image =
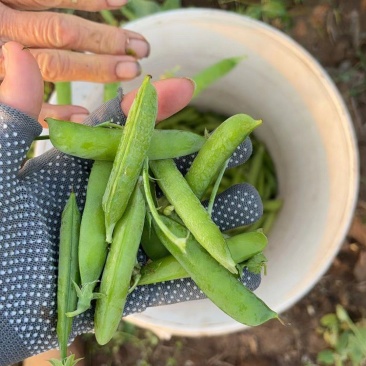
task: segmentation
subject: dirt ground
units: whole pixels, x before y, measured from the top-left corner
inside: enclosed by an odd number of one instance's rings
[[[78,344],[85,349],[85,364],[89,366],[145,365],[162,366],[172,365],[185,366],[242,366],[278,366],[316,365],[316,354],[327,346],[322,336],[316,330],[319,325],[319,320],[325,313],[334,312],[336,304],[341,304],[355,321],[366,317],[366,225],[366,186],[364,181],[366,173],[366,35],[366,0],[304,0],[301,4],[293,5],[288,11],[292,22],[290,28],[284,28],[283,23],[277,20],[270,21],[274,26],[289,34],[309,51],[326,69],[335,81],[347,104],[353,119],[359,142],[361,169],[361,177],[358,209],[348,235],[332,266],[308,295],[281,316],[289,326],[284,326],[275,320],[259,327],[230,335],[197,339],[174,337],[168,341],[160,341],[153,335],[143,330],[134,330],[127,342],[125,334],[131,334],[130,330],[124,328],[120,337],[115,339],[109,347],[100,348],[95,343],[93,336],[83,336],[78,339]],[[185,0],[184,5],[214,7],[218,6],[216,1],[193,1]],[[232,1],[223,8],[234,9]]]
[[[295,5],[288,10],[293,22],[289,29],[283,28],[283,23],[273,20],[272,24],[288,33],[309,51],[324,66],[334,79],[346,101],[353,118],[359,142],[362,179],[360,186],[359,203],[352,226],[337,257],[331,267],[309,294],[296,305],[282,315],[288,326],[284,326],[275,320],[256,328],[225,336],[196,339],[175,337],[168,341],[159,341],[142,330],[138,331],[134,341],[118,341],[106,351],[97,347],[92,336],[82,337],[80,341],[86,348],[86,366],[114,365],[151,365],[155,366],[166,365],[191,366],[197,365],[224,366],[282,366],[315,365],[318,352],[328,346],[321,335],[316,330],[319,325],[319,320],[325,313],[334,312],[336,303],[344,306],[354,321],[366,317],[366,227],[363,223],[366,218],[366,187],[364,183],[364,177],[366,173],[366,86],[365,82],[366,58],[366,0],[327,1],[305,0],[303,4]],[[184,1],[185,6],[191,5],[217,7],[217,1]],[[233,3],[228,3],[225,7],[233,9]]]

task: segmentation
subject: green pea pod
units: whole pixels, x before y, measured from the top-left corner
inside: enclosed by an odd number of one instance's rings
[[[253,225],[250,226],[251,231],[242,232],[226,238],[227,243],[232,257],[235,263],[240,263],[248,258],[244,257],[260,248],[263,250],[267,243],[267,239],[263,232],[255,231],[261,227],[261,223],[255,229]],[[148,257],[153,261],[151,263],[153,266],[156,261],[171,254],[169,252],[160,240],[155,231],[153,226],[146,222],[145,223],[141,240],[141,246]]]
[[[256,187],[258,183],[258,178],[263,167],[263,159],[265,151],[265,147],[263,144],[259,144],[256,150],[256,152],[252,159],[250,169],[248,176],[248,183],[249,183]]]
[[[121,83],[119,82],[112,82],[110,83],[105,83],[104,86],[103,101],[106,102],[114,98],[118,95],[118,90],[121,85]]]
[[[239,57],[233,57],[222,60],[206,68],[202,71],[194,76],[192,79],[195,81],[196,85],[194,96],[196,96],[199,94],[210,85],[215,81],[222,77],[234,68],[240,62],[245,58],[241,56]]]
[[[215,259],[232,273],[238,273],[226,242],[220,230],[212,220],[209,214],[195,195],[182,175],[172,159],[161,160],[150,161],[150,167],[154,174],[160,187],[168,200],[174,207],[176,212],[187,227],[196,239]]]
[[[94,322],[95,324],[95,335],[97,340],[100,345],[106,344],[113,336],[122,318],[123,310],[130,287],[130,283],[133,270],[136,263],[136,258],[146,214],[145,201],[139,184],[137,184],[131,198],[130,203],[121,219],[117,223],[113,239],[102,276],[100,288],[101,297],[97,299]]]
[[[198,153],[185,177],[189,185],[197,197],[201,199],[203,195],[224,164],[232,155],[240,143],[244,141],[247,136],[257,127],[263,122],[260,120],[255,120],[251,117],[245,114],[237,114],[227,119],[218,127],[212,133]]]
[[[213,303],[233,319],[243,324],[250,326],[254,326],[259,325],[271,319],[278,318],[278,315],[272,310],[260,299],[240,282],[237,277],[218,264],[207,252],[201,245],[197,245],[196,240],[187,240],[186,251],[184,254],[173,244],[166,238],[158,226],[154,223],[156,231],[163,243],[171,253],[177,260],[197,285]],[[162,216],[162,219],[167,227],[177,236],[183,236],[187,235],[187,229],[169,218]]]
[[[76,288],[78,296],[78,302],[76,310],[67,314],[67,316],[75,316],[89,309],[91,305],[92,300],[98,298],[99,294],[93,292],[102,272],[108,252],[108,245],[105,240],[106,235],[105,230],[105,222],[104,211],[102,205],[102,200],[112,167],[112,162],[95,161],[90,172],[87,189],[86,199],[81,222],[79,244],[79,266],[81,282],[81,286]]]
[[[67,121],[63,121],[50,118],[46,118],[46,122],[48,123],[50,140],[54,147],[64,153],[77,157],[94,160],[104,160],[113,161],[115,157],[121,138],[124,128],[101,128],[97,126],[89,126],[77,123]],[[154,130],[152,137],[150,146],[147,153],[149,160],[154,160],[170,158],[174,158],[191,154],[197,152],[202,146],[206,140],[206,138],[195,133],[187,131],[177,130]]]
[[[61,81],[55,83],[55,87],[57,103],[59,105],[68,105],[72,104],[72,90],[71,83],[67,81],[68,82],[61,82]]]
[[[78,258],[78,245],[80,226],[80,213],[78,209],[75,195],[72,191],[68,200],[62,213],[60,232],[60,241],[59,252],[58,273],[57,296],[57,334],[60,348],[61,358],[66,360],[67,354],[67,346],[72,327],[72,323],[73,319],[66,316],[66,313],[75,309],[77,302],[77,295],[73,283],[79,283]]]
[[[137,94],[130,110],[113,165],[112,171],[107,186],[103,199],[103,208],[105,213],[106,241],[111,244],[114,227],[123,214],[127,206],[130,197],[133,191],[141,171],[149,149],[157,115],[157,93],[150,81],[151,76],[146,76]]]
[[[152,261],[142,267],[140,273],[141,277],[139,280],[138,285],[145,285],[183,278],[189,277],[189,275],[182,265],[172,255],[168,255]],[[232,255],[234,261],[238,264],[263,251],[267,245],[267,238],[263,233],[258,231],[259,232],[252,232],[239,234],[227,239],[228,246]],[[187,240],[195,240],[192,236]]]

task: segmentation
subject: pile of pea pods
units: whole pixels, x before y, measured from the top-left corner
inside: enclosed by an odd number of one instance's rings
[[[205,123],[196,123],[212,130],[211,134],[188,131],[191,118],[184,114],[201,113],[190,107],[163,123],[168,129],[156,129],[157,101],[156,91],[147,75],[138,91],[124,127],[108,123],[93,127],[70,122],[47,119],[51,141],[56,148],[65,153],[94,161],[88,181],[85,206],[81,215],[78,209],[75,195],[72,191],[62,214],[60,233],[59,268],[57,303],[58,312],[57,331],[62,359],[66,359],[66,349],[72,326],[73,317],[89,309],[95,300],[94,324],[96,341],[103,346],[112,338],[120,322],[127,296],[138,286],[186,277],[190,277],[210,300],[233,319],[245,325],[256,326],[279,316],[243,284],[240,280],[240,264],[261,253],[268,243],[263,230],[255,230],[263,226],[268,230],[281,203],[274,198],[277,189],[273,164],[263,146],[254,138],[253,143],[260,152],[248,167],[241,167],[239,173],[227,173],[223,168],[235,150],[262,122],[244,114],[237,114],[222,121],[221,116],[205,114]],[[246,180],[259,188],[264,198],[265,215],[256,227],[249,227],[224,235],[210,217],[210,212],[200,203],[206,194],[213,199],[219,190],[238,182]],[[187,174],[183,176],[172,159],[193,153],[197,154]],[[150,233],[151,240],[144,240],[143,248],[150,258],[142,268],[137,262],[137,256],[144,231]],[[164,194],[161,198],[156,195],[156,184]],[[222,184],[213,184],[219,176]],[[261,166],[267,166],[265,173]]]
[[[229,231],[232,233],[250,232],[260,228],[265,234],[269,233],[283,204],[283,200],[278,197],[278,187],[276,171],[274,163],[265,145],[253,135],[251,137],[253,155],[246,163],[235,168],[226,170],[221,180],[219,189],[217,193],[219,193],[238,183],[246,182],[254,186],[257,190],[263,202],[263,214],[261,218],[253,224]],[[215,130],[227,117],[215,112],[207,111],[203,111],[194,106],[189,106],[165,120],[163,123],[157,125],[157,129],[174,129],[184,131],[190,131],[202,136]],[[212,192],[212,185],[208,187],[205,194],[205,198],[209,197]]]

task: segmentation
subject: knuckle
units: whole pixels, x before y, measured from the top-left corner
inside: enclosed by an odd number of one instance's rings
[[[43,8],[44,9],[53,8],[57,8],[62,4],[62,0],[34,0],[33,3],[38,6],[36,7],[39,9]]]
[[[0,37],[1,43],[4,43],[9,40],[12,35],[14,28],[11,26],[14,21],[14,11],[4,5],[3,5],[0,0]]]
[[[60,7],[62,5],[63,1],[64,0],[37,0],[37,3],[41,5],[43,5],[49,8],[53,7],[51,8]]]
[[[96,0],[94,1],[86,0],[80,1],[72,0],[74,1],[66,0],[33,0],[33,3],[37,4],[38,8],[43,7],[44,9],[59,8],[66,7],[71,8],[70,2],[73,2],[72,8],[75,9],[93,12],[99,11],[105,9],[105,2]]]
[[[68,16],[56,14],[51,14],[48,18],[44,18],[45,23],[43,28],[45,38],[49,46],[64,49],[69,49],[74,47],[78,39],[78,33],[76,28],[69,25]]]
[[[35,57],[40,68],[43,76],[45,80],[54,81],[58,81],[62,75],[63,79],[67,74],[68,68],[68,63],[67,59],[62,59],[60,55],[57,52],[53,53],[41,52],[43,53],[36,53]]]

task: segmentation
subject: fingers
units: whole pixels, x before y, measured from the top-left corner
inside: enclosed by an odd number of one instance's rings
[[[212,219],[220,229],[221,231],[225,231],[231,229],[252,224],[259,220],[263,214],[263,206],[261,198],[257,190],[251,185],[247,183],[241,183],[230,187],[216,196],[213,207],[212,214]],[[208,207],[208,201],[203,202],[204,207]]]
[[[43,80],[52,82],[63,81],[75,81],[73,80],[105,83],[109,82],[130,80],[140,75],[141,68],[138,62],[131,56],[113,56],[89,54],[85,54],[61,50],[39,49],[30,49],[31,52],[36,59],[42,74]],[[0,61],[0,78],[5,74],[4,64]]]
[[[2,0],[3,3],[15,9],[30,10],[42,10],[54,8],[63,8],[79,10],[90,11],[97,11],[105,9],[111,9],[118,8],[125,5],[129,0],[96,0],[92,1],[88,0],[77,0],[79,1],[62,0]]]
[[[8,42],[3,47],[3,53],[5,65],[5,77],[0,87],[0,103],[6,104],[23,112],[36,119],[37,119],[43,102],[43,80],[36,61],[30,52],[17,42]]]
[[[158,113],[157,122],[161,121],[169,117],[188,105],[193,96],[195,85],[191,79],[185,78],[172,78],[170,79],[160,80],[153,83],[157,91],[158,97]],[[127,115],[138,90],[134,90],[126,95],[122,100],[121,107],[125,115]]]
[[[71,121],[76,122],[81,122],[89,115],[89,111],[81,106],[67,105],[53,105],[44,103],[38,119],[39,123],[45,128],[48,127],[46,122],[44,121],[46,117],[50,117],[55,119]]]
[[[138,62],[132,56],[113,56],[89,54],[84,54],[60,50],[44,50],[32,49],[31,51],[37,61],[42,73],[44,80],[49,81],[73,81],[73,80],[105,83],[110,82],[130,80],[140,75],[141,68]]]
[[[49,81],[68,81],[77,80],[97,82],[108,82],[129,80],[139,75],[140,67],[136,59],[147,57],[150,51],[148,42],[138,33],[86,20],[73,15],[50,12],[28,12],[13,10],[0,3],[1,40],[13,40],[29,47],[37,59],[44,78]],[[4,77],[4,67],[0,59],[0,78]]]
[[[133,53],[137,58],[146,57],[149,52],[149,46],[144,37],[134,32],[111,26],[90,21],[73,15],[50,12],[31,12],[15,11],[3,6],[0,13],[0,18],[2,25],[2,37],[17,41],[32,48],[45,48],[70,49],[80,51],[87,51],[95,53],[120,55]]]

